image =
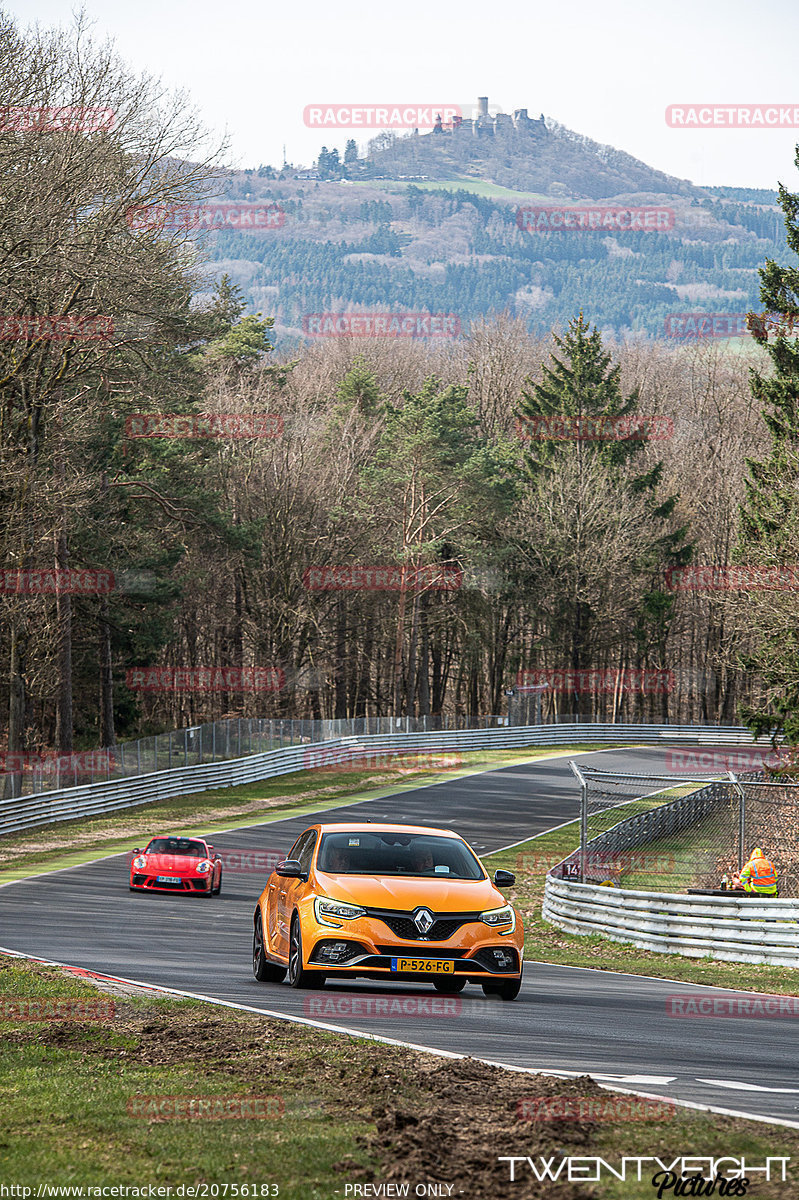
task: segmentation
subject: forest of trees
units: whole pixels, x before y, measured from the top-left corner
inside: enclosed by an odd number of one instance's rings
[[[208,239],[207,254],[240,286],[252,308],[266,307],[275,318],[276,345],[283,348],[302,339],[302,315],[316,312],[383,309],[457,313],[463,323],[506,311],[539,335],[567,323],[582,306],[606,336],[663,338],[668,315],[683,312],[744,313],[758,304],[758,269],[767,257],[786,262],[785,226],[774,197],[756,195],[757,203],[724,196],[658,199],[675,210],[675,227],[668,232],[531,233],[517,225],[517,205],[456,187],[429,191],[412,183],[384,194],[353,185],[274,183],[243,174],[227,180],[227,193],[278,203],[286,214],[281,230],[264,234],[224,231]]]
[[[799,709],[796,592],[690,586],[689,564],[782,566],[799,561],[799,370],[790,319],[777,338],[761,330],[742,352],[719,343],[622,343],[605,339],[563,242],[559,266],[572,310],[556,334],[536,332],[510,313],[466,319],[457,340],[331,339],[287,355],[271,345],[272,317],[250,312],[227,275],[218,283],[186,231],[132,227],[128,213],[142,206],[191,204],[220,190],[219,157],[197,151],[204,135],[182,102],[170,105],[147,80],[134,79],[78,26],[71,44],[40,30],[23,38],[7,17],[0,27],[0,68],[9,105],[112,107],[111,130],[0,131],[0,269],[3,273],[0,418],[3,612],[0,646],[3,739],[10,754],[71,751],[224,716],[325,717],[502,713],[511,689],[518,720],[530,713],[534,686],[541,686],[543,714],[639,720],[782,722],[789,731]],[[796,270],[773,261],[763,273],[763,305],[789,319],[795,317]],[[269,262],[299,289],[314,263],[290,266],[275,243]],[[781,193],[793,260],[799,251],[796,198]],[[334,271],[338,247],[316,249]],[[390,233],[379,206],[368,214]]]

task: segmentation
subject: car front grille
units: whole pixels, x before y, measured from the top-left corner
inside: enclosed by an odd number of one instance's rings
[[[464,957],[456,949],[447,950],[430,946],[422,943],[419,947],[407,948],[383,945],[376,947],[381,954],[393,957],[406,957],[424,959],[454,959]]]
[[[391,910],[367,909],[368,916],[381,919],[397,937],[405,940],[420,941],[447,941],[464,925],[479,919],[479,913],[460,913],[437,916],[433,912],[434,922],[431,928],[425,933],[420,932],[413,919],[413,913]]]

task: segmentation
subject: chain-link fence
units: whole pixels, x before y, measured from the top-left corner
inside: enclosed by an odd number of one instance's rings
[[[724,777],[622,774],[571,764],[581,786],[581,847],[565,863],[561,872],[572,879],[642,890],[667,891],[720,888],[723,878],[739,871],[757,845],[776,866],[780,896],[799,896],[799,783],[769,781],[763,772],[739,776],[730,771]]]
[[[742,793],[744,850],[747,858],[755,846],[759,846],[773,863],[777,872],[780,897],[799,897],[799,783],[770,778],[762,772],[736,776]]]
[[[10,798],[109,780],[114,780],[182,767],[235,759],[288,746],[320,742],[336,738],[467,729],[497,728],[507,724],[507,718],[493,715],[476,717],[439,715],[415,718],[370,717],[333,720],[235,718],[213,722],[118,744],[113,747],[64,755],[34,753],[0,754],[0,797]]]

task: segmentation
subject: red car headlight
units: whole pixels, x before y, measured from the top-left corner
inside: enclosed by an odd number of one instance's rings
[[[133,860],[133,867],[138,870],[145,869],[147,861],[145,856],[139,856]]]
[[[195,868],[197,872],[201,874],[205,874],[212,870],[212,864],[207,860],[202,860],[197,863]]]

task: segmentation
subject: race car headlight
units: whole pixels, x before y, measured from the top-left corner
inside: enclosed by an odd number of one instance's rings
[[[493,928],[497,928],[501,933],[505,934],[512,933],[515,929],[515,912],[512,906],[506,905],[493,910],[488,910],[480,914],[480,920],[487,925]]]
[[[342,920],[353,920],[365,915],[365,909],[359,906],[318,896],[314,901],[314,910],[317,921],[322,924],[335,926]]]
[[[205,874],[209,872],[212,868],[212,864],[207,860],[202,860],[196,864],[196,871],[201,874]]]
[[[133,867],[139,870],[144,869],[147,861],[145,856],[139,856],[133,860]]]

